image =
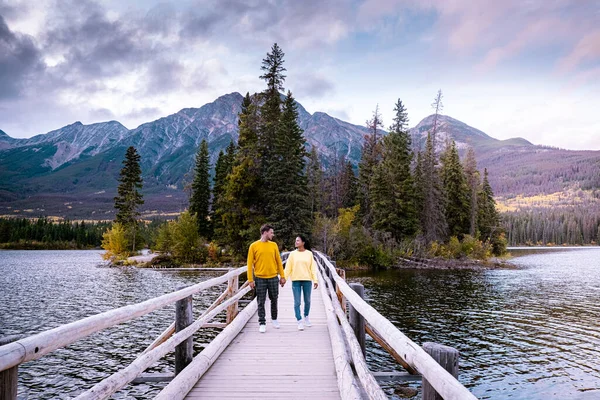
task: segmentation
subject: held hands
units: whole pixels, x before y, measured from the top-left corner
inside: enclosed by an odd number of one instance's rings
[[[284,277],[280,277],[280,280],[279,281],[282,288],[285,284],[286,283],[286,279]]]
[[[314,282],[314,284],[313,288],[316,289],[318,288],[318,283],[316,282]]]
[[[249,282],[249,285],[251,289],[254,289],[255,287],[255,283],[256,282],[253,281]]]

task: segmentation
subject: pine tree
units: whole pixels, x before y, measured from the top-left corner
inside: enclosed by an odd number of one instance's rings
[[[415,196],[414,181],[411,172],[412,155],[410,137],[408,131],[408,119],[406,109],[399,99],[395,106],[396,115],[387,135],[383,139],[382,162],[376,166],[371,184],[371,191],[373,214],[373,227],[391,233],[395,239],[400,240],[413,235],[417,229],[418,224],[414,200]]]
[[[138,229],[138,223],[137,218],[140,214],[137,208],[145,203],[140,192],[143,185],[140,163],[141,158],[134,147],[130,146],[127,150],[123,164],[124,165],[120,172],[119,185],[117,191],[117,195],[114,199],[117,212],[115,222],[120,224],[129,231],[127,240],[132,244],[132,250],[135,251],[139,246],[139,241],[136,242],[136,238]]]
[[[441,89],[439,89],[433,102],[431,106],[434,110],[434,117],[432,130],[431,132],[433,149],[435,151],[437,144],[437,131],[439,124],[439,116],[443,109],[443,104],[442,100],[443,96]]]
[[[276,178],[279,173],[282,160],[274,154],[274,148],[277,141],[277,136],[280,131],[279,126],[281,114],[281,102],[280,91],[284,89],[283,84],[286,77],[283,72],[287,70],[283,67],[284,59],[284,54],[280,47],[275,43],[272,47],[270,52],[262,62],[261,68],[264,73],[259,77],[267,82],[267,88],[261,94],[262,106],[260,110],[260,125],[258,142],[261,162],[260,167],[261,171],[261,175],[265,184],[260,191],[263,198],[264,215],[269,215],[271,212],[271,201],[275,187],[270,183]]]
[[[359,164],[358,189],[357,195],[360,206],[359,214],[362,220],[363,226],[370,227],[372,223],[372,213],[370,193],[371,185],[371,181],[374,175],[375,168],[379,163],[381,159],[381,140],[378,130],[384,126],[377,106],[373,114],[373,118],[365,123],[369,130],[369,134],[365,135],[362,151],[361,160]]]
[[[448,145],[441,159],[442,160],[441,177],[443,185],[445,198],[445,213],[449,234],[460,239],[470,231],[470,192],[455,142],[452,140]]]
[[[315,146],[312,146],[307,167],[307,186],[310,205],[311,213],[313,214],[320,211],[323,203],[323,194],[322,190],[323,180],[323,171],[318,152]]]
[[[207,141],[203,139],[196,156],[195,165],[195,173],[191,188],[192,190],[189,209],[191,214],[196,216],[198,231],[199,235],[206,239],[210,239],[212,235],[212,231],[209,216],[210,198],[211,194],[210,187],[210,162],[209,158],[208,145]]]
[[[213,228],[214,236],[218,241],[224,240],[222,218],[223,204],[226,188],[227,178],[231,173],[235,157],[236,147],[233,141],[231,141],[227,148],[225,153],[220,152],[215,166],[215,172],[213,190],[213,197],[211,207],[211,220]]]
[[[302,130],[299,126],[297,121],[298,115],[297,106],[292,94],[288,91],[284,104],[273,150],[273,160],[272,166],[277,166],[277,174],[271,174],[269,184],[273,187],[269,219],[274,224],[279,239],[283,244],[283,248],[293,248],[294,238],[301,233],[307,234],[310,230],[312,216],[310,211],[310,207],[306,176],[304,171],[305,167],[305,158],[308,154],[305,149],[305,141]]]
[[[476,237],[477,227],[477,194],[479,190],[480,180],[480,174],[477,167],[474,151],[472,147],[469,147],[464,162],[464,169],[469,189],[470,228],[469,233],[472,237]]]
[[[481,240],[491,240],[494,232],[498,230],[500,225],[500,216],[496,208],[496,200],[494,200],[494,193],[488,179],[487,168],[483,170],[483,182],[481,186],[481,191],[479,192],[477,208],[478,209],[477,216],[477,225],[479,229]]]
[[[219,235],[225,245],[231,246],[237,256],[243,256],[249,244],[256,239],[261,224],[265,222],[263,211],[261,192],[262,188],[258,134],[258,109],[247,94],[244,100],[238,123],[239,129],[238,149],[233,160],[231,172],[227,177],[222,204],[218,211],[222,216],[223,230]]]
[[[428,134],[427,137],[425,150],[420,158],[420,164],[418,178],[419,185],[423,185],[418,189],[422,204],[420,217],[422,233],[427,242],[438,241],[438,242],[446,240],[448,227],[445,216],[443,193],[439,175],[437,168],[437,160],[433,146],[432,134]]]
[[[357,203],[357,178],[355,174],[354,169],[351,162],[347,161],[342,171],[342,174],[340,182],[341,190],[341,206],[344,208],[349,208],[355,206]]]

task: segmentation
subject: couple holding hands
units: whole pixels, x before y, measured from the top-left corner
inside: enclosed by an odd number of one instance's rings
[[[256,289],[256,293],[258,305],[259,329],[261,333],[266,332],[266,321],[265,302],[268,294],[271,304],[271,317],[274,328],[279,329],[280,325],[277,319],[278,313],[278,306],[277,302],[279,290],[279,285],[284,286],[287,280],[291,280],[294,299],[294,310],[298,325],[298,330],[304,330],[304,327],[312,325],[309,319],[311,291],[318,287],[318,282],[315,261],[306,237],[298,235],[295,242],[296,249],[289,254],[284,271],[278,247],[276,243],[272,241],[275,232],[271,225],[265,224],[260,228],[261,238],[250,246],[248,253],[247,266],[248,270],[247,274],[250,286]],[[303,317],[300,311],[300,306],[302,296],[304,301]]]

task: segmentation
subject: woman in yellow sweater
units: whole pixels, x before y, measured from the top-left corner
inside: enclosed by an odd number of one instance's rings
[[[318,287],[318,281],[316,269],[316,264],[307,239],[302,235],[298,235],[295,242],[296,249],[289,254],[286,264],[285,273],[286,280],[291,280],[294,299],[294,309],[296,318],[298,322],[298,329],[303,331],[305,326],[311,327],[312,325],[308,317],[310,312],[311,290]],[[300,309],[302,293],[304,301],[304,320],[301,316]]]

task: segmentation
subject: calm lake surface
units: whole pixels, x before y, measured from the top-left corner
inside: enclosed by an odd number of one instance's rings
[[[457,348],[460,352],[460,379],[479,399],[600,399],[600,248],[562,249],[546,250],[511,250],[520,269],[476,271],[408,270],[348,274],[348,280],[364,284],[368,301],[418,344],[433,341]],[[170,272],[136,269],[99,268],[101,251],[0,251],[0,336],[15,334],[32,334],[91,315],[160,295],[214,276],[206,273],[190,272]],[[126,365],[172,322],[175,310],[168,307],[149,315],[104,331],[20,367],[19,399],[43,399],[72,397]],[[374,371],[399,370],[397,364],[373,342],[368,341],[368,362]],[[126,386],[114,398],[151,398],[166,384],[138,384]],[[226,286],[222,286],[195,298],[195,315],[211,303]],[[195,336],[196,352],[217,333],[213,330],[206,330]],[[149,371],[154,372],[172,372],[172,354]],[[395,383],[384,388],[392,395]]]
[[[427,270],[399,270],[362,274],[348,274],[347,280],[364,284],[368,301],[418,345],[430,341],[452,346],[460,351],[460,381],[480,399],[600,399],[600,248],[577,248],[572,249],[512,249],[513,262],[523,268],[516,270],[459,271]],[[397,368],[395,362],[371,340],[368,355],[370,365],[374,370],[389,371]]]

